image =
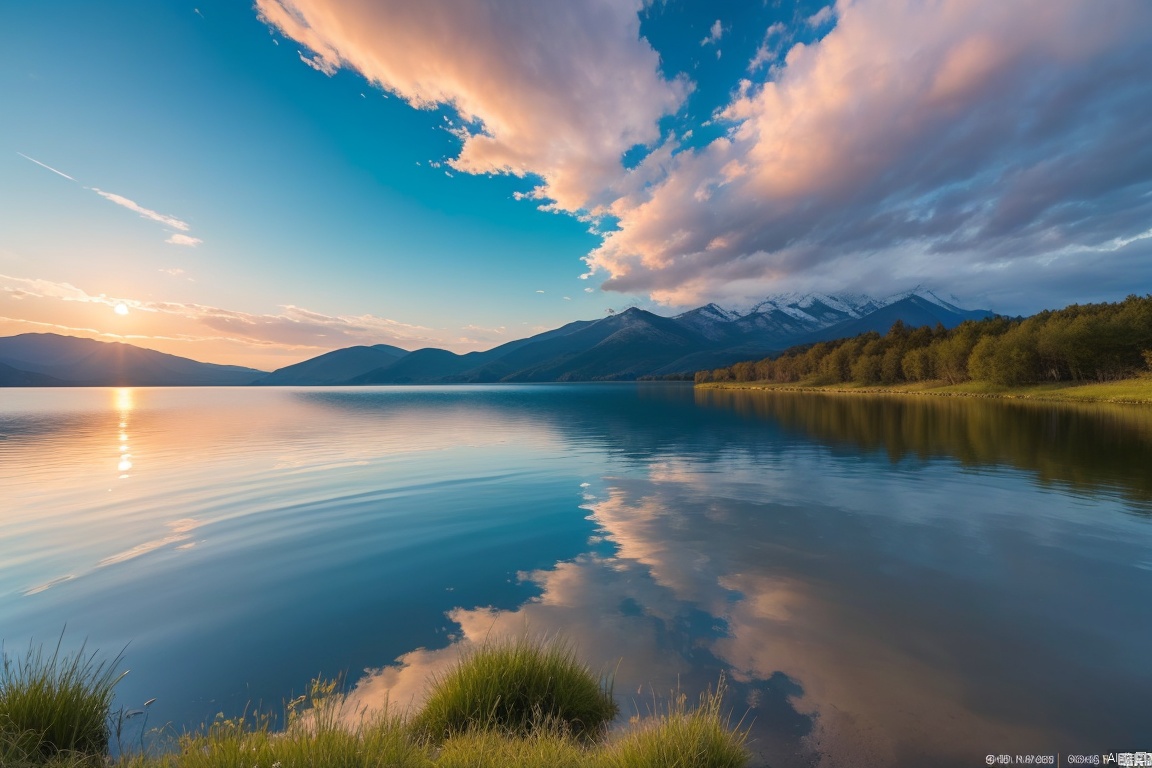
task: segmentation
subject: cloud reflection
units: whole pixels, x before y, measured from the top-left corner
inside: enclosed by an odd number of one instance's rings
[[[520,576],[540,593],[512,610],[461,606],[446,614],[457,628],[449,648],[417,650],[400,657],[395,665],[368,671],[350,693],[356,711],[383,705],[418,706],[428,679],[454,661],[462,649],[491,637],[559,633],[576,643],[584,660],[617,669],[615,690],[627,717],[677,685],[693,696],[726,671],[732,682],[730,704],[739,718],[749,708],[757,759],[772,765],[864,766],[967,765],[979,749],[1050,750],[1076,739],[1073,730],[1053,725],[1070,714],[1051,701],[1064,696],[1068,683],[1049,674],[1068,647],[1039,652],[1020,670],[1004,647],[1021,642],[1018,628],[998,624],[988,601],[1005,601],[1004,586],[985,573],[996,554],[975,555],[951,516],[910,519],[860,515],[836,500],[853,489],[825,490],[793,466],[761,467],[760,476],[659,460],[643,476],[610,477],[585,505],[613,552],[584,556]],[[1069,606],[1040,604],[1029,619],[1043,626],[1050,608],[1061,616]],[[1084,672],[1063,666],[1070,680]]]

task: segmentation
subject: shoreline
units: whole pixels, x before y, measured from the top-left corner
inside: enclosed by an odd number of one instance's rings
[[[1109,404],[1152,406],[1152,375],[1144,377],[1097,383],[1031,385],[1022,387],[1003,387],[973,382],[956,385],[934,382],[923,384],[856,386],[845,385],[779,384],[768,382],[707,382],[695,384],[693,388],[701,390],[733,390],[822,394],[873,395],[899,396],[916,395],[1035,401],[1052,403]]]

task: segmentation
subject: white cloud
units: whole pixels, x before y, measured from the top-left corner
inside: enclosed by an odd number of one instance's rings
[[[159,213],[155,211],[144,207],[132,200],[120,195],[104,191],[98,188],[90,187],[89,189],[107,200],[137,213],[143,217],[182,231],[186,232],[191,228],[187,223],[175,217]],[[172,234],[165,242],[173,244],[193,247],[202,243],[201,239],[182,234]],[[58,175],[71,181],[76,182],[75,178],[24,154],[16,152],[22,157]]]
[[[712,25],[709,32],[709,35],[702,39],[700,45],[705,46],[711,44],[715,44],[719,42],[723,35],[724,31],[721,20],[717,19]]]
[[[329,76],[334,75],[338,68],[336,63],[318,56],[310,56],[300,51],[297,51],[299,58],[303,63],[312,68]]]
[[[112,307],[121,302],[121,300],[103,295],[92,295],[70,283],[31,278],[23,278],[0,274],[0,287],[9,295],[18,298],[32,297],[37,298],[50,298],[73,302],[97,303]]]
[[[546,13],[532,0],[460,4],[439,12],[424,4],[393,0],[369,3],[328,0],[257,0],[258,15],[269,25],[307,48],[309,65],[330,73],[345,66],[419,108],[449,104],[465,123],[455,134],[464,142],[458,155],[447,162],[454,170],[475,174],[538,175],[543,181],[531,195],[562,211],[598,210],[615,199],[611,188],[621,175],[620,156],[635,144],[651,145],[660,140],[658,119],[679,109],[691,86],[684,80],[666,81],[661,74],[659,56],[639,34],[640,0],[574,0],[549,7]]]
[[[125,197],[93,187],[92,191],[111,202],[135,212],[143,217],[182,231],[190,230],[190,225],[176,217],[159,213],[153,210],[148,209]]]
[[[819,27],[826,23],[832,19],[835,11],[833,6],[825,6],[816,13],[807,19],[807,24],[812,27]]]
[[[755,72],[767,64],[775,62],[779,56],[783,47],[787,41],[786,33],[787,29],[783,23],[777,22],[767,28],[762,42],[747,68],[749,72]]]

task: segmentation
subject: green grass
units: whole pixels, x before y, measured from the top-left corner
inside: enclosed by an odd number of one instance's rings
[[[600,751],[575,738],[560,728],[543,727],[526,734],[519,734],[495,731],[474,730],[447,738],[436,752],[435,768],[591,768],[605,765]]]
[[[73,656],[45,655],[31,648],[21,659],[6,659],[0,701],[0,765],[4,768],[266,768],[738,768],[746,764],[745,734],[721,713],[722,690],[705,694],[696,708],[688,708],[684,695],[676,697],[666,711],[653,717],[634,719],[627,730],[609,735],[606,727],[617,712],[609,684],[578,659],[572,647],[563,641],[522,639],[487,643],[464,653],[456,665],[431,681],[428,703],[411,717],[386,710],[371,717],[350,710],[335,681],[314,681],[308,693],[288,703],[284,730],[272,729],[273,717],[257,713],[216,721],[194,732],[154,739],[150,747],[120,756],[114,763],[108,756],[111,691],[120,678],[113,673],[120,657],[107,664],[81,651]]]
[[[97,655],[86,653],[84,647],[70,655],[61,653],[63,636],[49,655],[42,648],[30,646],[24,654],[13,658],[4,651],[0,676],[0,761],[4,765],[30,765],[48,763],[66,765],[82,763],[90,756],[104,754],[108,751],[110,735],[109,714],[115,686],[125,673],[116,674],[120,656],[110,660],[98,660]]]
[[[778,384],[766,382],[713,382],[696,385],[704,389],[743,389],[873,394],[923,394],[932,395],[984,397],[1062,402],[1152,404],[1152,376],[1146,376],[1100,383],[1078,383],[1064,382],[1010,387],[975,381],[952,385],[938,381],[900,384],[888,386],[876,385],[862,385],[850,383],[828,385],[811,382],[802,382],[795,384]]]
[[[181,735],[175,748],[153,755],[136,755],[123,762],[123,768],[272,768],[279,766],[286,768],[429,768],[433,765],[426,747],[398,718],[387,716],[349,728],[335,720],[316,722],[306,726],[300,724],[282,731],[272,731],[268,717],[249,716],[227,720],[217,720],[204,731]]]
[[[565,727],[576,736],[594,736],[599,734],[619,711],[613,699],[610,678],[604,682],[577,658],[573,647],[560,640],[542,641],[525,638],[491,642],[465,651],[457,664],[444,673],[433,678],[426,703],[415,719],[414,725],[431,738],[438,739],[475,730],[496,730],[524,735],[544,725]]]
[[[697,707],[687,707],[687,697],[682,694],[675,697],[665,713],[633,721],[632,728],[608,748],[605,765],[614,768],[739,768],[748,762],[749,756],[746,746],[747,732],[737,725],[734,729],[722,710],[723,680],[717,690],[703,694]]]

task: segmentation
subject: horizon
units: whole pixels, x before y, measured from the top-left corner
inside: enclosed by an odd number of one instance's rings
[[[16,335],[52,335],[67,338],[74,338],[112,344],[124,344],[142,349],[170,354],[175,354],[156,348],[139,344],[131,339],[105,339],[57,333],[50,331],[30,331]],[[901,292],[878,299],[883,307],[894,301],[912,296],[922,296],[927,293],[942,301],[955,300],[959,298],[951,295],[947,298],[941,297],[931,290],[918,287],[911,291]],[[610,309],[605,317],[601,317],[590,320],[578,318],[569,322],[593,322],[617,315],[621,315],[633,310],[638,310],[652,313],[662,317],[677,317],[685,313],[678,313],[674,315],[666,315],[636,306],[629,306],[618,311]],[[512,341],[516,341],[556,329],[546,329],[517,339],[510,339],[489,347],[460,353],[454,351],[453,354],[464,355],[474,352],[478,353],[489,351]],[[370,344],[359,345],[352,344],[345,347],[340,347],[283,364],[280,368],[287,367],[319,357],[330,352],[357,346],[374,346]],[[728,311],[733,311],[739,316],[744,316],[752,313],[755,307],[720,307]],[[794,298],[795,294],[778,294],[764,298],[764,301],[778,301],[785,298]],[[823,294],[818,292],[801,295],[802,299],[814,296],[819,299],[836,298],[836,295]],[[437,347],[418,347],[410,349],[391,344],[409,353],[426,349],[444,349]],[[192,360],[196,362],[221,365],[236,365],[232,363],[220,363],[210,360]],[[862,294],[851,294],[856,298],[877,299],[873,297]],[[713,302],[687,311],[689,312],[711,306],[716,306]],[[253,369],[265,373],[273,373],[275,369]],[[958,307],[965,310],[978,310],[983,308]],[[848,294],[838,294],[843,297]],[[253,366],[240,366],[251,368]]]
[[[633,306],[668,317],[712,302],[729,307],[788,292],[890,296],[918,288],[959,295],[964,307],[1014,315],[1152,292],[1152,89],[1142,74],[1152,68],[1144,33],[1152,21],[1152,6],[1133,0],[1100,7],[1088,2],[942,3],[930,7],[885,0],[716,9],[702,2],[624,3],[589,0],[548,10],[513,3],[460,5],[352,4],[318,0],[152,4],[137,0],[108,10],[73,1],[0,9],[13,64],[0,75],[0,92],[17,120],[0,126],[0,336],[49,333],[125,343],[206,362],[273,370],[343,347],[377,344],[474,352]]]

